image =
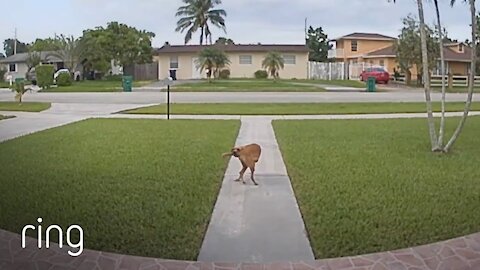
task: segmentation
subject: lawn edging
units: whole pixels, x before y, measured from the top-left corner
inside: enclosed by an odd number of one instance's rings
[[[242,269],[247,266],[251,269],[324,269],[349,270],[356,267],[367,270],[386,269],[395,267],[399,269],[409,269],[413,267],[417,269],[443,269],[480,269],[480,233],[476,233],[440,242],[398,250],[346,257],[323,259],[307,262],[255,263],[234,263],[187,261],[134,256],[91,250],[86,249],[78,259],[71,258],[64,249],[60,249],[57,244],[52,244],[48,253],[36,248],[37,240],[29,237],[26,238],[26,249],[22,249],[20,245],[12,244],[0,254],[0,264],[8,268],[20,265],[47,265],[51,268],[61,268],[70,267],[75,269],[79,268],[92,269],[97,265],[104,269],[122,269],[130,267],[138,267],[142,265],[156,266],[162,269],[215,269],[220,267],[232,269]],[[20,235],[0,229],[0,242],[9,243],[21,243]],[[24,256],[26,251],[31,256]]]

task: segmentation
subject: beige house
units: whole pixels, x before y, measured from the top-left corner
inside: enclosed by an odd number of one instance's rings
[[[335,43],[335,49],[329,51],[329,57],[335,59],[335,61],[347,63],[351,65],[358,64],[363,64],[377,66],[383,66],[390,74],[394,74],[394,69],[399,70],[394,45],[397,40],[396,38],[390,37],[384,35],[372,33],[353,33],[333,40]],[[454,75],[469,75],[471,49],[463,43],[452,43],[444,45],[444,52],[446,63],[446,70]],[[415,67],[411,68],[412,76],[416,76],[417,72]],[[439,66],[433,73],[440,74]]]
[[[230,78],[253,78],[256,70],[263,70],[262,62],[268,52],[275,51],[281,54],[284,60],[284,69],[279,71],[280,78],[289,79],[295,78],[300,79],[306,79],[308,71],[308,55],[309,51],[306,45],[264,45],[260,44],[254,45],[233,44],[231,45],[210,45],[225,52],[231,61],[230,65],[225,68],[230,70]],[[207,45],[166,45],[156,50],[153,61],[157,61],[159,65],[159,71],[158,78],[162,80],[169,77],[171,70],[175,70],[177,79],[200,79],[206,77],[206,72],[201,73],[196,64],[196,60],[201,50],[207,47]]]

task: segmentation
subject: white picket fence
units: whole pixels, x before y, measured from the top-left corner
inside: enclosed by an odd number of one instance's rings
[[[453,87],[468,87],[468,76],[453,76],[452,79],[452,83]],[[436,87],[441,87],[442,85],[442,75],[432,75],[430,80],[431,84],[431,86]],[[445,76],[445,80],[447,87],[448,85],[448,80],[449,82],[448,76]]]
[[[346,79],[345,68],[345,64],[342,62],[327,62],[329,63],[321,62],[308,62],[308,79],[335,80],[342,80]]]
[[[348,79],[353,80],[359,80],[361,74],[365,69],[375,67],[375,65],[368,63],[363,62],[361,63],[352,63],[348,64]]]
[[[335,80],[360,80],[360,75],[365,69],[370,68],[375,66],[369,63],[355,63],[333,62],[308,62],[308,74],[310,79]]]
[[[469,83],[468,84],[469,78],[470,77],[466,76],[454,75],[456,76],[452,76],[452,86],[455,87],[468,87]],[[431,86],[434,87],[441,87],[442,85],[442,75],[431,75],[430,82]],[[475,76],[474,85],[474,87],[480,87],[480,76]],[[402,75],[396,80],[396,82],[404,84],[405,82],[405,77],[406,76]],[[445,81],[448,88],[448,75],[445,75]]]

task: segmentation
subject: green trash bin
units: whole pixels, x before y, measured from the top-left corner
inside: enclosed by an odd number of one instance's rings
[[[124,76],[122,77],[122,81],[123,91],[126,92],[130,92],[132,91],[133,77],[131,76]]]
[[[23,78],[15,78],[15,82],[16,84],[20,83],[24,83],[25,81],[25,79]]]
[[[367,92],[375,92],[376,90],[376,78],[374,77],[368,77],[367,82]]]

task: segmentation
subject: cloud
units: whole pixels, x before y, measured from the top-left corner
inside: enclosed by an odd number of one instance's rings
[[[308,24],[316,27],[321,25],[331,39],[352,32],[376,32],[397,37],[401,24],[401,19],[411,13],[417,15],[416,0],[402,0],[394,4],[384,0],[223,0],[221,7],[227,11],[227,34],[217,29],[213,30],[214,39],[225,35],[240,43],[304,43],[304,20],[308,17]],[[22,11],[22,19],[14,11],[3,14],[0,40],[13,37],[14,27],[18,28],[18,36],[21,41],[32,42],[36,37],[43,38],[62,33],[78,36],[86,29],[105,25],[110,21],[119,21],[138,28],[155,32],[154,46],[160,46],[166,41],[175,44],[183,44],[183,34],[174,31],[177,19],[175,15],[176,10],[183,2],[179,0],[69,0],[50,0],[38,1],[16,0],[14,9]],[[468,6],[461,2],[452,8],[446,1],[440,1],[443,21],[451,37],[462,41],[470,36]],[[435,16],[432,1],[425,1],[426,21],[433,24]],[[198,43],[198,34],[193,37],[192,42]]]

